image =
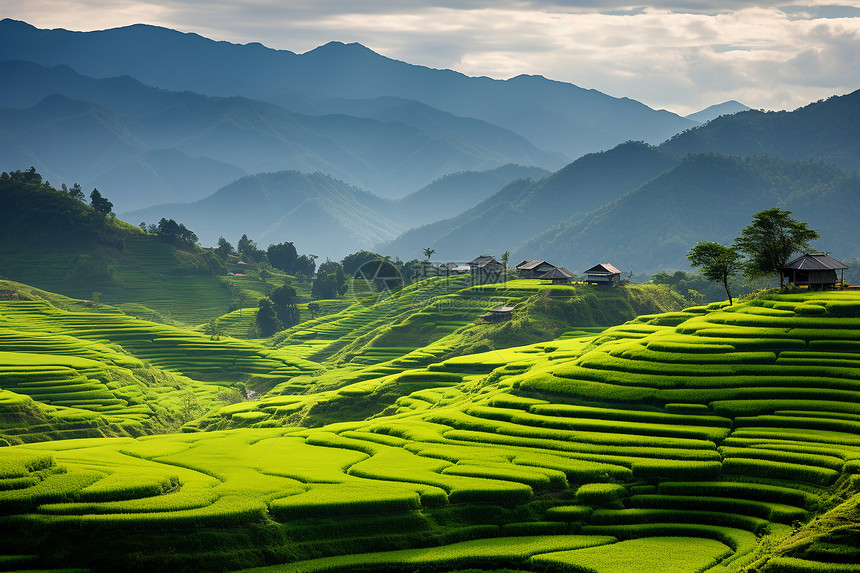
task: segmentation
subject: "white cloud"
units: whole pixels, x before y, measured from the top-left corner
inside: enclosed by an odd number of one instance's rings
[[[836,2],[821,0],[748,2],[735,0],[718,3],[693,0],[656,1],[645,7],[622,1],[435,0],[387,0],[383,1],[295,0],[285,3],[273,0],[195,2],[191,0],[7,0],[4,13],[42,27],[97,29],[142,22],[196,32],[215,39],[242,42],[258,41],[270,47],[303,52],[332,40],[357,41],[389,57],[438,68],[451,68],[469,74],[504,78],[519,74],[538,74],[619,96],[632,97],[652,106],[687,113],[727,99],[736,99],[754,107],[773,109],[792,108],[832,94],[845,93],[860,86],[860,1]]]

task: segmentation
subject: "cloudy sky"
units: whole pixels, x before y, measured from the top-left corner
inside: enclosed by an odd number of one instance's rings
[[[828,96],[845,94],[860,88],[860,0],[747,1],[657,0],[647,4],[631,4],[624,0],[191,0],[4,0],[0,16],[23,20],[38,27],[95,30],[140,23],[158,25],[238,43],[259,42],[269,47],[302,53],[330,41],[359,42],[384,55],[416,64],[503,79],[520,74],[537,74],[618,96],[628,96],[652,106],[686,114],[731,98],[762,109],[791,109]]]

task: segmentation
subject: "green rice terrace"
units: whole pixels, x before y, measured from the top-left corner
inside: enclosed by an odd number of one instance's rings
[[[321,314],[263,341],[211,337],[191,328],[147,321],[110,306],[95,311],[74,300],[19,286],[24,299],[0,302],[0,434],[6,446],[0,452],[0,570],[341,572],[345,571],[671,573],[860,572],[860,291],[775,294],[681,310],[681,298],[655,286],[555,288],[527,280],[472,287],[456,277],[424,279],[383,298],[356,290]],[[484,325],[479,317],[502,303],[516,308],[512,321]]]

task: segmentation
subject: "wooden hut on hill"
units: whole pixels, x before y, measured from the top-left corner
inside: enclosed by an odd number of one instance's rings
[[[448,262],[443,264],[442,264],[437,267],[439,274],[445,276],[466,274],[470,273],[471,269],[469,265],[464,265],[454,262]]]
[[[540,276],[539,279],[544,280],[548,280],[552,282],[552,284],[570,284],[575,275],[563,267],[556,267]]]
[[[479,283],[497,282],[503,270],[503,265],[492,255],[482,255],[468,263],[473,278]]]
[[[526,260],[516,266],[519,277],[525,279],[536,279],[558,267],[544,260]]]
[[[621,281],[621,271],[616,268],[611,264],[607,263],[601,263],[585,271],[586,276],[585,283],[606,286],[618,286]]]
[[[850,268],[824,252],[816,252],[805,254],[779,268],[780,276],[780,285],[786,279],[789,284],[794,284],[798,286],[806,286],[812,289],[833,288],[837,282],[844,282],[844,269]],[[841,271],[841,276],[837,278],[837,271]]]

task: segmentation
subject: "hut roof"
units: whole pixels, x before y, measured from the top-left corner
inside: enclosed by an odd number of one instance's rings
[[[509,313],[513,311],[515,307],[511,306],[503,306],[492,309],[488,312],[495,313]]]
[[[569,279],[574,277],[575,275],[563,267],[557,267],[540,276],[539,279],[545,280],[556,279]]]
[[[606,263],[601,263],[585,271],[586,274],[596,275],[601,274],[619,274],[622,272],[616,268],[612,264]]]
[[[480,256],[471,261],[467,264],[471,266],[483,266],[492,261],[496,261],[494,255],[480,255]],[[498,264],[502,264],[497,261],[496,262]]]
[[[778,270],[837,270],[850,268],[841,262],[823,252],[817,252],[815,253],[807,253],[787,263]]]
[[[515,267],[518,269],[525,270],[530,270],[535,268],[543,264],[545,264],[555,267],[551,264],[544,260],[539,260],[536,259],[532,260],[528,260],[524,261]]]

